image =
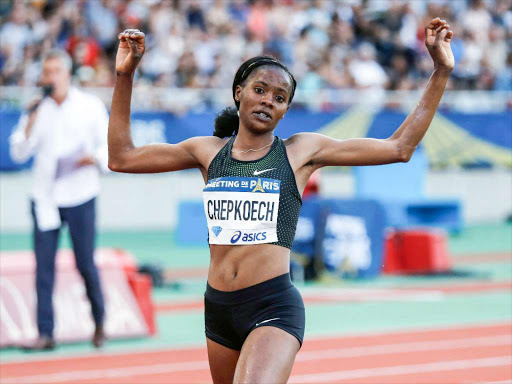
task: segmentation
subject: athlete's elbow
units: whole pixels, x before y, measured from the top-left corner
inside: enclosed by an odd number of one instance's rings
[[[410,161],[414,152],[415,148],[413,149],[400,151],[400,153],[398,157],[398,162],[406,163]]]
[[[416,147],[407,146],[405,145],[397,145],[396,154],[395,153],[396,158],[396,162],[406,163],[409,162],[416,148]]]
[[[111,171],[116,172],[121,172],[125,173],[128,172],[128,168],[130,161],[129,161],[129,156],[127,156],[127,151],[121,150],[118,148],[109,146],[108,155],[108,167]]]
[[[409,162],[412,156],[412,152],[401,152],[398,158],[398,162],[405,163]]]
[[[125,162],[124,162],[120,159],[110,156],[109,155],[108,163],[108,167],[111,171],[124,173],[128,172],[127,167]]]
[[[109,170],[113,171],[114,172],[121,172],[121,169],[120,164],[114,161],[111,161],[109,158],[108,166]]]

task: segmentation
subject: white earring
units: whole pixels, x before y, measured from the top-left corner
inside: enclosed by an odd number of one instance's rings
[[[240,117],[240,114],[238,109],[237,112],[238,117]]]

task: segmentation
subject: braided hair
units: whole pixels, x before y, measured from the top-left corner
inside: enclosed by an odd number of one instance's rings
[[[276,66],[282,69],[290,76],[292,83],[292,88],[290,96],[287,103],[290,104],[294,96],[296,85],[296,80],[285,65],[280,62],[276,59],[270,56],[257,56],[248,60],[241,65],[235,75],[232,87],[232,92],[236,107],[237,108],[231,107],[226,108],[219,113],[215,119],[213,135],[222,138],[232,136],[238,132],[239,126],[239,117],[238,112],[240,104],[235,98],[236,87],[239,85],[243,85],[251,73],[257,68],[263,66]]]

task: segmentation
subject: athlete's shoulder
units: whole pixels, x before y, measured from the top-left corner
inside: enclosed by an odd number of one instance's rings
[[[218,148],[219,150],[229,141],[229,137],[225,138],[221,138],[214,136],[196,136],[186,140],[189,144],[195,147],[199,147],[202,149],[214,149]]]
[[[212,136],[197,136],[188,139],[180,143],[189,152],[195,157],[205,170],[207,170],[213,158],[214,158],[227,142],[229,138],[222,139],[218,137]]]
[[[326,136],[317,133],[307,132],[299,133],[293,135],[285,141],[286,149],[288,157],[293,169],[298,169],[304,165],[308,164],[311,160],[312,156],[323,146],[322,141]]]
[[[210,164],[211,161],[224,146],[229,140],[229,138],[221,138],[213,136],[197,136],[188,139],[181,143],[187,148],[187,150],[191,153],[199,160],[202,165]]]
[[[292,146],[295,147],[299,147],[303,145],[310,145],[312,141],[315,141],[319,139],[322,135],[316,133],[308,132],[300,132],[302,133],[298,133],[294,134],[288,138],[287,139],[283,139],[284,144],[288,147]]]

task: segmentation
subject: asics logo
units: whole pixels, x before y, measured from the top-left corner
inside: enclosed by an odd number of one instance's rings
[[[263,241],[267,239],[267,232],[251,233],[244,233],[243,235],[241,231],[236,231],[233,235],[230,241],[231,241],[232,245],[236,243],[241,239],[242,242],[246,242]]]
[[[267,169],[260,171],[255,170],[253,174],[256,176],[257,176],[266,172],[270,172],[269,171],[277,169],[278,168],[270,168],[272,169]]]
[[[236,231],[232,237],[231,239],[231,243],[233,244],[237,242],[240,238],[242,234],[241,231]]]

